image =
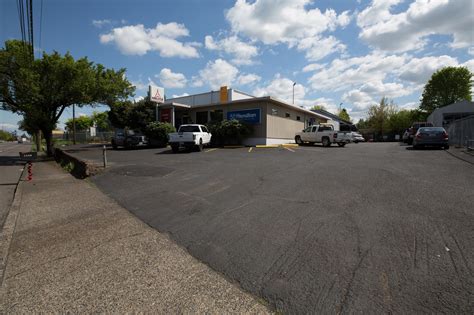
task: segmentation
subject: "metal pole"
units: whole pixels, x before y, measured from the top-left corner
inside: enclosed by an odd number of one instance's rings
[[[107,168],[107,158],[106,149],[106,145],[103,145],[103,164],[104,168]]]
[[[292,103],[294,106],[294,93],[296,82],[294,82],[293,85],[293,94]]]
[[[75,104],[73,104],[73,143],[75,146],[76,142],[76,132],[75,115]]]

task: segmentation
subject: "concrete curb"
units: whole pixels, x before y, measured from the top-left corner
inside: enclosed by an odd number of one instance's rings
[[[24,166],[16,187],[13,200],[11,205],[6,219],[2,229],[0,232],[0,288],[1,291],[3,288],[4,277],[8,260],[8,256],[11,243],[16,226],[16,224],[21,206],[22,197],[23,189],[23,178],[26,170],[26,166]]]
[[[88,160],[84,160],[71,154],[66,152],[62,149],[56,147],[54,157],[57,163],[67,171],[77,178],[82,179],[92,176],[96,175],[104,170],[103,166]]]

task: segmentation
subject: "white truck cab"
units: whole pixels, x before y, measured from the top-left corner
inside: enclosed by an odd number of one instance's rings
[[[330,124],[320,124],[318,125],[313,125],[306,128],[301,132],[296,133],[295,138],[295,142],[300,145],[307,143],[312,144],[317,143],[321,143],[325,147],[331,146],[331,144],[336,143],[341,147],[345,146],[345,145],[351,141],[351,133],[342,131],[334,131],[334,126]]]

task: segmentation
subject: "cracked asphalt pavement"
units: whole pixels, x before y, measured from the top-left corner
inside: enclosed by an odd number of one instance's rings
[[[238,283],[246,290],[265,299],[277,309],[286,313],[368,312],[419,313],[472,313],[474,309],[474,170],[472,165],[455,158],[441,150],[412,150],[397,143],[350,144],[346,148],[299,147],[292,150],[283,149],[220,149],[208,152],[171,154],[168,149],[154,149],[109,151],[110,169],[91,179],[97,186],[146,223],[160,231],[165,232],[194,256]],[[80,157],[100,161],[100,150],[92,147],[75,150]]]

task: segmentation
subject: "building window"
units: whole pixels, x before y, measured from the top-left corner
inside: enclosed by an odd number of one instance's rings
[[[286,118],[290,118],[290,113],[286,112],[285,115]]]
[[[200,112],[196,112],[196,123],[199,124],[206,124],[208,121],[208,113],[207,111],[204,111]]]
[[[210,118],[211,122],[219,122],[223,121],[223,110],[214,110],[210,112]]]
[[[296,120],[298,121],[302,120],[300,118],[300,116],[296,116]]]

